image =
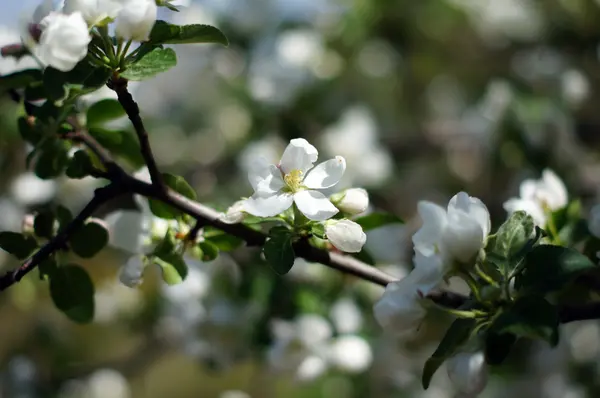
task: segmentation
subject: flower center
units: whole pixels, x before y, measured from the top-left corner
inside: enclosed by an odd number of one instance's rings
[[[289,188],[292,192],[296,192],[300,190],[302,187],[303,176],[303,172],[301,170],[295,169],[294,169],[284,176],[284,181]]]

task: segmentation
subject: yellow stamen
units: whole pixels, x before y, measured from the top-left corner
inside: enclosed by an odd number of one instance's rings
[[[290,189],[292,192],[296,192],[300,190],[302,185],[302,179],[303,174],[302,170],[294,169],[284,176],[284,180],[286,184]]]

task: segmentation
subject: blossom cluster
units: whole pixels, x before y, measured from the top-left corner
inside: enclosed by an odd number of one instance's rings
[[[44,64],[65,72],[72,70],[76,64],[85,58],[88,53],[88,48],[95,34],[94,29],[106,29],[109,24],[114,22],[115,35],[119,40],[140,42],[148,39],[150,32],[156,21],[157,15],[157,6],[155,0],[65,0],[63,6],[57,9],[53,5],[53,0],[44,0],[35,10],[34,14],[24,20],[22,28],[22,39],[36,57]]]

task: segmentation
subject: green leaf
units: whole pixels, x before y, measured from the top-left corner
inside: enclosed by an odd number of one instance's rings
[[[157,20],[150,34],[150,42],[154,44],[180,44],[203,43],[216,43],[228,46],[229,42],[225,35],[218,29],[210,25],[194,24],[181,26],[170,24],[161,20]]]
[[[27,259],[38,246],[37,241],[33,237],[24,235],[16,232],[5,231],[0,233],[0,248],[11,254],[20,260]]]
[[[522,257],[526,253],[521,253],[521,249],[529,242],[533,234],[535,227],[532,217],[522,211],[517,211],[511,215],[509,219],[503,224],[499,228],[494,237],[490,239],[486,247],[491,261],[497,268],[500,273],[506,277],[518,264]]]
[[[65,87],[66,82],[64,73],[50,66],[46,67],[43,73],[43,84],[48,98],[55,101],[60,101],[66,98],[68,91],[67,87]]]
[[[215,260],[218,256],[219,252],[219,248],[214,244],[209,241],[199,242],[198,247],[202,252],[202,261],[209,262]]]
[[[281,226],[282,227],[273,227],[269,232],[269,236],[263,248],[264,255],[271,268],[279,275],[283,275],[287,274],[294,264],[295,256],[293,245],[293,240],[294,236],[291,230]]]
[[[183,258],[180,254],[176,253],[171,253],[167,254],[164,254],[159,257],[160,261],[157,261],[158,265],[161,267],[163,279],[167,284],[171,285],[175,285],[181,283],[187,276],[188,272],[188,268]]]
[[[90,157],[88,153],[84,150],[78,150],[73,156],[70,160],[69,164],[65,172],[66,176],[73,179],[80,179],[85,177],[89,175],[94,168]]]
[[[162,173],[163,179],[166,185],[170,188],[189,199],[196,200],[196,194],[194,190],[183,177],[165,173]],[[182,215],[182,212],[169,205],[166,204],[159,200],[149,199],[149,203],[150,209],[155,216],[165,219],[174,219]]]
[[[30,102],[45,99],[48,97],[46,90],[44,86],[43,82],[34,82],[26,87],[24,93],[24,100]]]
[[[177,61],[176,54],[174,50],[170,48],[155,48],[134,63],[129,65],[125,71],[121,73],[121,77],[134,81],[139,81],[147,79],[155,75],[166,71],[177,65]]]
[[[57,206],[55,213],[59,224],[58,232],[63,231],[73,220],[73,216],[69,209],[61,205]]]
[[[106,67],[100,67],[90,63],[86,58],[77,64],[71,71],[64,73],[64,80],[72,84],[78,84],[82,85],[86,88],[99,88],[106,84],[112,73],[110,69]]]
[[[546,341],[553,347],[557,345],[559,340],[559,315],[556,307],[540,296],[525,296],[520,298],[510,307],[496,318],[490,327],[491,331],[498,334],[509,333],[519,337],[525,337],[533,339],[541,339]]]
[[[217,235],[206,239],[206,241],[211,243],[217,247],[219,251],[228,252],[234,250],[238,248],[242,245],[244,241],[240,238],[224,233],[223,234]]]
[[[3,91],[11,89],[16,89],[23,88],[34,82],[41,81],[42,79],[42,71],[38,69],[28,69],[5,75],[0,75],[0,90]]]
[[[52,256],[42,261],[38,266],[39,276],[41,280],[43,280],[47,277],[51,277],[51,276],[58,268],[58,266],[54,256]]]
[[[490,365],[500,365],[510,353],[511,349],[518,339],[515,335],[508,333],[500,334],[488,331],[485,338],[485,353],[486,363]]]
[[[52,179],[61,175],[67,166],[69,161],[68,152],[69,149],[66,143],[57,139],[49,139],[40,147],[38,149],[34,171],[37,176],[42,179]]]
[[[125,111],[119,102],[113,99],[105,99],[95,103],[87,110],[86,117],[88,128],[94,127],[98,127],[107,122],[122,117],[126,115]]]
[[[70,237],[69,242],[72,250],[79,256],[83,258],[91,258],[103,249],[108,244],[109,234],[106,228],[98,222],[94,221],[89,221],[82,226]]]
[[[311,234],[321,239],[326,239],[325,232],[325,228],[323,224],[321,223],[313,223],[311,226]]]
[[[56,219],[52,211],[46,210],[42,211],[35,216],[34,223],[34,231],[37,237],[49,239],[54,236],[54,224]]]
[[[95,127],[89,129],[89,133],[104,147],[114,155],[124,158],[136,167],[142,167],[145,163],[143,157],[141,154],[138,140],[132,132],[128,131],[113,131]]]
[[[443,363],[447,359],[454,355],[457,350],[465,343],[468,341],[476,325],[476,321],[473,319],[463,319],[461,318],[456,320],[452,323],[433,354],[426,362],[423,369],[422,380],[422,384],[425,390],[429,387],[432,378],[436,371]]]
[[[541,293],[546,293],[562,289],[581,273],[591,269],[596,268],[595,264],[588,258],[574,249],[550,245],[538,245],[524,257],[526,262],[523,272],[518,275],[515,280],[515,288],[519,291],[525,291]]]
[[[34,122],[30,123],[27,118],[23,116],[18,119],[18,126],[19,132],[22,138],[26,141],[33,145],[37,145],[43,136],[42,132],[38,129],[38,125]]]
[[[153,254],[159,257],[168,256],[176,252],[177,246],[177,239],[173,230],[169,228],[166,233],[164,238],[157,244],[153,252]]]
[[[66,265],[58,268],[51,273],[50,284],[50,293],[53,301],[57,308],[64,313],[72,320],[78,323],[87,323],[93,320],[95,307],[94,302],[94,286],[88,274],[84,269],[77,265]]]
[[[358,218],[354,220],[357,223],[362,227],[364,231],[368,231],[391,224],[395,224],[397,223],[402,224],[404,223],[402,219],[395,215],[387,213],[371,213],[371,214],[364,216]]]

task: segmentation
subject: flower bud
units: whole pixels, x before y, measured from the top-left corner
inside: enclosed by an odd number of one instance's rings
[[[483,352],[477,352],[475,353],[461,353],[456,355],[448,360],[447,367],[448,376],[459,392],[470,397],[475,397],[483,391],[487,383],[487,378],[488,374]]]
[[[106,21],[114,19],[121,9],[121,5],[118,1],[112,0],[65,0],[63,11],[66,14],[70,14],[74,12],[80,12],[86,21],[91,26],[98,25]]]
[[[81,13],[77,12],[67,15],[53,12],[47,16],[41,21],[42,33],[40,38],[39,55],[44,62],[58,70],[65,72],[72,70],[78,62],[82,60],[86,57],[91,37],[89,33],[87,24],[84,19]]]
[[[157,7],[154,0],[127,0],[118,14],[115,31],[117,36],[126,40],[143,41],[148,40],[151,31],[156,21],[157,15]]]
[[[141,284],[143,277],[143,273],[145,266],[145,264],[141,256],[131,256],[127,262],[121,269],[119,279],[124,285],[133,288]]]
[[[325,233],[330,243],[338,249],[344,252],[353,253],[357,253],[361,251],[363,246],[366,242],[366,235],[359,224],[344,218],[343,220],[328,220],[325,224]]]
[[[369,205],[369,199],[367,191],[361,188],[351,188],[339,194],[333,195],[331,199],[335,206],[343,212],[353,215],[363,213]]]
[[[231,206],[230,206],[226,212],[219,215],[219,220],[225,223],[230,224],[234,224],[242,222],[247,215],[244,211],[244,202],[245,201],[241,200],[236,202]]]

